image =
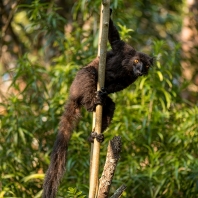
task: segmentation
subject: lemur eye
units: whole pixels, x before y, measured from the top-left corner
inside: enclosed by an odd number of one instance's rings
[[[134,63],[138,63],[139,61],[140,60],[136,59],[135,58]]]
[[[146,65],[146,68],[149,68],[149,65]]]

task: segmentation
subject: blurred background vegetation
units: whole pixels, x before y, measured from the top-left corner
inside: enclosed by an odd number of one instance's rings
[[[101,150],[101,170],[105,159],[105,153],[108,141],[115,135],[120,135],[122,139],[122,155],[113,182],[112,192],[123,183],[128,186],[122,197],[138,197],[148,198],[179,197],[193,198],[198,197],[198,69],[198,4],[196,0],[176,0],[172,1],[158,0],[127,1],[115,0],[110,2],[113,10],[113,19],[119,29],[122,38],[136,48],[155,57],[155,63],[148,76],[140,78],[131,86],[122,92],[111,95],[116,104],[116,110],[113,122],[105,133],[106,138]],[[41,197],[44,175],[49,163],[49,158],[58,128],[58,124],[72,79],[79,68],[89,63],[97,54],[100,1],[77,0],[2,0],[0,4],[0,34],[1,38],[0,43],[0,151],[0,197]],[[89,160],[90,145],[86,140],[91,130],[92,115],[83,110],[81,122],[77,127],[70,142],[67,166],[67,171],[59,188],[58,197],[74,197],[74,189],[67,192],[69,187],[76,188],[84,194],[88,195]]]

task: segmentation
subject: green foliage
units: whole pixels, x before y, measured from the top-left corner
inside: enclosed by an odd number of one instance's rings
[[[111,96],[116,103],[115,115],[112,123],[105,133],[105,140],[102,147],[101,158],[101,170],[105,159],[106,149],[108,142],[113,136],[118,135],[122,136],[122,154],[114,178],[112,192],[124,183],[128,186],[122,197],[186,197],[193,198],[198,196],[198,162],[197,158],[198,142],[198,105],[183,100],[181,96],[182,87],[180,69],[180,47],[177,43],[174,35],[179,33],[181,21],[181,8],[177,0],[170,3],[160,0],[151,2],[146,1],[116,1],[112,2],[113,16],[118,25],[122,38],[132,44],[136,49],[140,49],[155,57],[155,64],[150,70],[148,76],[142,77],[127,89]],[[10,86],[8,92],[1,98],[0,127],[0,197],[41,197],[44,174],[48,167],[50,155],[58,128],[58,122],[63,110],[64,103],[68,96],[69,88],[73,78],[79,66],[86,65],[97,53],[97,43],[98,23],[94,24],[99,18],[99,9],[100,1],[76,1],[70,8],[72,12],[70,18],[59,14],[60,9],[53,3],[44,3],[37,0],[27,4],[23,3],[15,14],[12,24],[16,32],[23,41],[25,50],[24,56],[19,55],[14,68],[6,71],[1,76],[10,75]],[[88,194],[89,176],[89,159],[90,145],[86,140],[91,130],[91,115],[83,109],[82,118],[71,139],[69,147],[66,173],[61,183],[58,194],[61,197],[83,197]],[[63,29],[71,25],[72,31]],[[42,38],[42,46],[38,41]]]
[[[70,188],[72,187],[68,188],[68,193],[67,197],[72,198],[85,198],[86,196],[85,195],[81,195],[82,193],[80,190],[78,193],[76,188]]]

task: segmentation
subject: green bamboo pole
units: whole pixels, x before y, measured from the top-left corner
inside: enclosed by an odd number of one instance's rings
[[[98,81],[97,90],[101,90],[102,87],[104,87],[105,73],[106,59],[107,47],[108,33],[110,9],[110,0],[103,0],[102,3],[102,13],[101,11],[102,16],[101,18],[100,25],[101,37],[99,41],[99,49],[98,51],[100,59],[99,61],[98,76]],[[90,176],[89,198],[95,198],[97,193],[98,183],[99,162],[100,148],[100,143],[95,139],[94,138],[94,143],[93,145],[91,165]],[[98,134],[100,134],[102,130],[101,131],[102,121],[102,107],[101,105],[97,105],[95,114],[94,118],[95,128],[93,125],[93,127]]]

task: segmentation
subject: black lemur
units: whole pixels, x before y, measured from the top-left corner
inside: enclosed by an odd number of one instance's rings
[[[98,67],[99,63],[99,59],[98,57],[89,64],[78,71],[74,80],[70,88],[69,97],[66,103],[64,112],[59,123],[59,130],[53,149],[51,156],[51,161],[45,177],[44,186],[43,198],[54,198],[56,195],[57,189],[65,170],[66,159],[68,143],[72,134],[72,132],[80,117],[80,109],[83,105],[89,112],[94,111],[96,106],[99,102],[100,95],[97,91]],[[103,99],[101,99],[103,107],[102,124],[102,132],[106,129],[110,123],[114,114],[115,104],[108,95],[108,94],[120,91],[127,87],[131,84],[140,76],[147,74],[149,69],[153,63],[153,58],[143,53],[137,51],[132,47],[121,40],[118,32],[111,19],[109,20],[109,28],[108,39],[111,46],[112,50],[107,52],[105,78],[105,89],[99,93],[105,92]]]

